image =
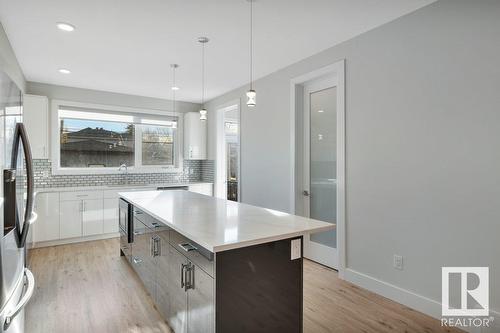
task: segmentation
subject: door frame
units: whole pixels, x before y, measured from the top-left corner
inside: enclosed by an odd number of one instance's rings
[[[223,199],[227,199],[226,168],[226,153],[224,125],[225,112],[230,110],[236,107],[239,119],[239,125],[238,140],[239,144],[238,161],[238,202],[241,202],[241,143],[241,102],[239,98],[228,102],[216,107],[215,117],[216,125],[215,123],[216,137],[215,182],[215,187],[214,196]]]
[[[346,181],[345,176],[345,59],[342,59],[332,64],[291,79],[290,84],[290,152],[291,156],[290,171],[290,182],[291,186],[290,197],[290,202],[291,212],[295,214],[296,210],[297,191],[301,186],[298,182],[303,180],[302,177],[296,177],[299,173],[296,164],[304,162],[297,160],[297,119],[303,116],[303,103],[302,99],[303,89],[301,89],[305,83],[326,76],[334,74],[337,76],[337,219],[336,223],[337,235],[338,267],[339,277],[344,279],[344,272],[346,268],[346,257],[345,226],[346,222],[345,213],[346,208],[345,201],[345,185]]]

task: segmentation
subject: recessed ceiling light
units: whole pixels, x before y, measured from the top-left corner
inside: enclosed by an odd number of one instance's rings
[[[323,111],[325,110],[319,110],[316,112],[321,113],[325,112]]]
[[[71,72],[71,71],[67,69],[62,68],[58,70],[60,73],[65,74],[70,74]]]
[[[71,32],[75,30],[75,26],[71,25],[72,24],[62,22],[58,22],[56,25],[58,29],[63,30],[61,31]]]
[[[180,88],[176,86],[174,86],[170,88],[175,91],[180,90]]]

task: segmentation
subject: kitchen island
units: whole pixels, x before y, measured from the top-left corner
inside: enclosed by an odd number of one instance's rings
[[[276,211],[179,190],[181,191],[151,191],[120,193],[120,203],[121,255],[126,258],[137,273],[155,302],[158,309],[175,332],[302,332],[302,295],[303,291],[302,242],[305,234],[331,230],[336,225]]]

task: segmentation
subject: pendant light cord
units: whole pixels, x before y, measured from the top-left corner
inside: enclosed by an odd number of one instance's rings
[[[253,90],[253,64],[253,0],[249,0],[250,4],[250,90]]]
[[[204,104],[205,86],[205,43],[202,43],[202,104]]]

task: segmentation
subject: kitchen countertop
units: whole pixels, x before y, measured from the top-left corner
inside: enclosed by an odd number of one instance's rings
[[[170,187],[185,186],[201,184],[214,184],[210,182],[185,182],[183,183],[170,183],[148,184],[134,184],[114,185],[92,186],[66,187],[51,187],[49,188],[35,187],[35,193],[58,192],[88,191],[111,190],[117,190],[115,191],[125,190],[129,188],[138,189],[144,188],[145,190],[150,188],[165,187]]]
[[[312,233],[331,230],[335,228],[335,224],[320,221],[293,215],[282,212],[216,198],[186,191],[141,191],[137,192],[122,192],[118,194],[135,206],[211,252],[217,252],[280,240]]]

